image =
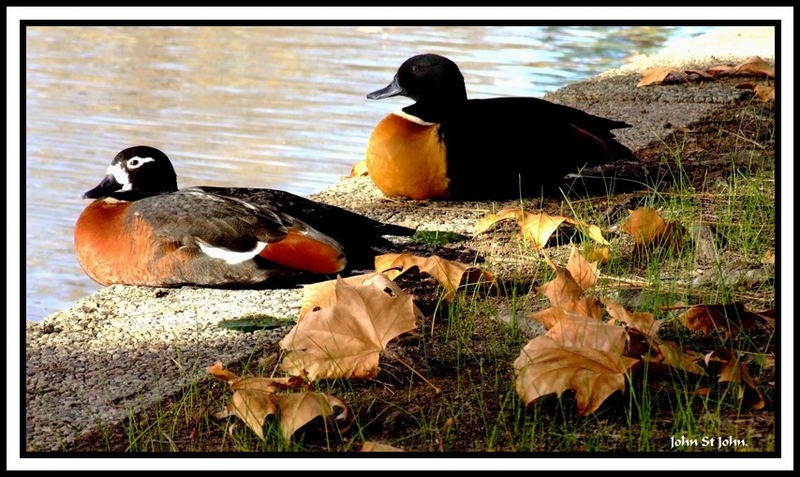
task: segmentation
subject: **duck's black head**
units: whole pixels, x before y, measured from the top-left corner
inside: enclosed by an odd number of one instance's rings
[[[176,174],[170,161],[164,153],[157,149],[147,146],[135,146],[123,150],[118,153],[106,170],[106,175],[96,187],[86,192],[82,197],[95,199],[107,197],[112,197],[129,200],[177,190]]]
[[[447,58],[434,54],[424,54],[409,58],[401,65],[392,82],[386,87],[368,94],[367,99],[381,99],[393,96],[402,95],[413,99],[420,105],[425,105],[429,107],[447,107],[465,102],[467,98],[463,76],[455,63]]]

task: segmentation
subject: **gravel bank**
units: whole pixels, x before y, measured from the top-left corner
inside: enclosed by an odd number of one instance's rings
[[[226,290],[187,288],[163,290],[143,287],[111,286],[76,302],[71,308],[51,315],[39,322],[26,324],[26,448],[31,451],[66,450],[82,433],[120,421],[129,414],[152,405],[158,398],[180,391],[187,383],[205,376],[204,368],[220,359],[225,364],[247,357],[257,345],[276,341],[286,333],[286,328],[244,334],[219,328],[218,321],[259,313],[294,319],[299,309],[301,290]],[[617,134],[621,141],[636,152],[673,129],[684,127],[748,93],[715,83],[663,86],[656,88],[635,88],[639,71],[657,65],[693,67],[722,63],[734,64],[755,54],[769,60],[774,58],[772,29],[757,28],[723,30],[693,41],[669,46],[662,54],[639,58],[624,67],[546,95],[549,100],[582,108],[589,112],[628,122],[634,126]],[[314,195],[313,199],[345,207],[384,221],[421,228],[471,233],[477,219],[494,210],[517,205],[519,201],[495,202],[402,201],[384,198],[366,177],[346,179]]]

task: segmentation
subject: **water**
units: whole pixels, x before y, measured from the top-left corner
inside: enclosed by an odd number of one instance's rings
[[[410,103],[405,97],[369,102],[364,95],[389,83],[401,61],[420,52],[435,52],[452,58],[464,72],[470,98],[510,95],[535,96],[620,65],[629,54],[654,52],[670,39],[703,33],[710,28],[622,27],[323,27],[37,27],[26,31],[26,319],[38,320],[101,288],[85,276],[75,258],[72,242],[73,223],[87,203],[79,197],[101,179],[108,163],[120,149],[141,143],[163,149],[174,162],[181,186],[206,185],[269,187],[306,195],[334,183],[362,158],[369,131],[386,114]]]

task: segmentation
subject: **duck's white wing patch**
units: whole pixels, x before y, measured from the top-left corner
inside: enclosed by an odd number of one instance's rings
[[[215,247],[196,237],[196,241],[202,252],[211,257],[223,260],[224,261],[229,264],[238,264],[244,262],[253,258],[261,252],[269,244],[266,242],[257,242],[256,246],[250,251],[239,252],[230,250],[222,247]]]

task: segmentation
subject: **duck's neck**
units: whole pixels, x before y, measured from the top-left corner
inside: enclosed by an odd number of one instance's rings
[[[401,109],[408,115],[418,118],[423,121],[429,123],[441,123],[454,116],[459,114],[467,101],[466,96],[462,99],[446,101],[419,101],[412,105]]]
[[[173,190],[151,191],[140,191],[136,190],[126,191],[117,191],[109,195],[108,197],[118,200],[123,201],[134,201],[150,197],[173,192],[177,191],[177,187]]]

